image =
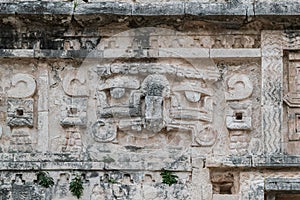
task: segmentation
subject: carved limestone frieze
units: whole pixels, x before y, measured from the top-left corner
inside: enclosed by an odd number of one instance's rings
[[[218,79],[218,72],[211,70],[203,69],[199,70],[190,67],[180,68],[176,65],[148,63],[141,64],[131,63],[125,64],[117,64],[105,65],[97,68],[100,80],[104,81],[97,87],[97,99],[98,105],[97,114],[98,120],[93,127],[93,135],[95,140],[104,142],[112,140],[117,134],[117,130],[142,137],[148,137],[159,132],[176,130],[189,131],[193,134],[193,145],[209,146],[214,143],[217,134],[212,125],[213,100],[212,98],[213,94],[211,84]]]

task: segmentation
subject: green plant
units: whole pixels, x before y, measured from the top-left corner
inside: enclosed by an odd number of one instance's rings
[[[110,178],[109,180],[108,178],[108,182],[112,184],[116,184],[117,182],[114,178]]]
[[[77,0],[76,0],[73,2],[74,6],[74,12],[75,10],[78,5],[78,4]]]
[[[83,187],[83,183],[82,179],[80,175],[76,175],[72,180],[70,183],[69,188],[69,189],[73,195],[77,197],[78,199],[82,196],[84,188]]]
[[[168,184],[170,187],[173,183],[174,184],[178,182],[177,177],[178,179],[178,176],[173,174],[172,172],[164,169],[161,170],[163,170],[160,175],[162,176],[162,183]]]
[[[49,176],[49,173],[47,172],[41,171],[37,173],[36,172],[37,178],[37,183],[42,186],[46,188],[52,187],[54,184],[53,178]]]

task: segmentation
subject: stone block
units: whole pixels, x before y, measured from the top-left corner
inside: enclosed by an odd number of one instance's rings
[[[86,110],[87,108],[87,100],[86,98],[76,97],[66,97],[63,99],[63,103],[61,111],[61,117],[62,119],[60,123],[63,127],[74,126],[86,126],[87,116]]]
[[[12,127],[23,127],[21,126],[33,127],[33,114],[34,116],[33,103],[34,105],[33,99],[12,99],[12,98],[7,100],[8,105],[7,112],[7,125],[11,126]]]
[[[222,194],[213,194],[213,196],[212,200],[239,200],[239,195]]]

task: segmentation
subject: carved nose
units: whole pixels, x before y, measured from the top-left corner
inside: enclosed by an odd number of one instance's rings
[[[164,127],[163,118],[163,97],[159,96],[146,96],[145,99],[145,128],[150,131],[154,132],[158,132]]]
[[[164,109],[164,101],[165,97],[169,94],[169,85],[168,81],[165,76],[157,75],[149,75],[149,76],[145,78],[143,84],[142,84],[144,99],[144,124],[144,128],[149,131],[153,133],[156,133],[161,131],[165,126],[164,119],[163,121]]]
[[[159,119],[163,117],[162,110],[163,102],[163,98],[159,96],[146,96],[145,99],[145,108],[146,106],[145,113],[145,118],[148,119]]]

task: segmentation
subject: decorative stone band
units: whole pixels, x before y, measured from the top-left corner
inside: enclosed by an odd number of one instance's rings
[[[300,189],[300,181],[299,179],[291,178],[267,178],[265,181],[265,190],[268,191],[299,191]]]
[[[258,156],[253,155],[249,155],[247,156],[229,156],[225,158],[224,157],[220,158],[215,157],[209,158],[206,161],[206,166],[209,168],[229,168],[233,167],[254,168],[264,168],[281,169],[285,168],[286,169],[290,169],[291,167],[295,168],[299,168],[300,166],[300,156],[278,155],[256,155]]]
[[[138,56],[144,58],[178,58],[182,57],[187,58],[261,58],[261,50],[258,48],[249,48],[227,49],[222,48],[220,49],[196,48],[159,48],[157,49],[146,49],[142,50],[143,54]],[[88,50],[49,50],[21,49],[0,49],[0,57],[15,58],[80,58],[89,58],[93,59],[106,58],[128,58],[136,56],[133,50],[128,53],[128,49],[119,49],[115,49],[93,50],[92,52]]]
[[[131,75],[140,74],[152,74],[157,73],[161,74],[181,77],[199,79],[209,80],[213,81],[217,81],[219,77],[219,73],[217,71],[213,70],[198,70],[194,68],[187,69],[179,66],[173,65],[164,65],[151,63],[151,64],[144,63],[143,65],[140,65],[140,63],[134,63],[130,64],[126,63],[127,64],[105,65],[101,66],[97,68],[97,73],[101,76],[108,76],[111,74],[127,74]]]
[[[26,153],[0,153],[0,171],[14,170],[18,170],[22,169],[23,171],[42,170],[91,170],[133,170],[142,171],[146,170],[154,171],[158,171],[164,168],[172,169],[175,171],[179,171],[192,172],[192,166],[190,162],[190,155],[186,152],[179,151],[175,149],[171,150],[175,152],[174,156],[170,157],[169,154],[163,155],[157,153],[158,151],[149,154],[145,153],[137,154],[133,152],[125,152],[117,154],[111,153],[100,155],[98,154],[93,157],[93,161],[88,158],[79,158],[69,153],[43,154],[45,153],[34,153],[30,154]],[[153,156],[153,160],[145,161],[145,157],[149,156]],[[134,157],[138,160],[129,160]]]
[[[290,1],[264,1],[260,0],[256,1],[231,1],[222,3],[218,2],[213,3],[208,1],[199,0],[190,2],[189,1],[175,2],[144,3],[110,2],[106,1],[98,2],[81,3],[76,5],[72,2],[57,2],[35,1],[25,2],[3,3],[0,4],[0,14],[50,14],[71,15],[104,14],[127,15],[140,16],[138,15],[155,16],[160,16],[162,15],[167,16],[174,15],[178,16],[183,15],[208,16],[225,15],[225,16],[232,15],[239,16],[279,15],[295,15],[299,14],[300,6],[300,2],[296,0]]]

